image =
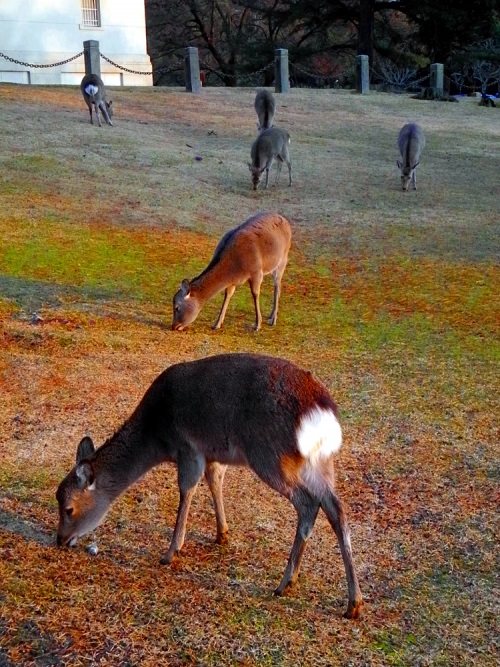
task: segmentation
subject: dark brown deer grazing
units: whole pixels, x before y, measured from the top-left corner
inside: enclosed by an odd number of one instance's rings
[[[75,466],[59,486],[56,495],[59,506],[58,545],[73,546],[81,536],[97,527],[106,514],[112,502],[151,468],[164,462],[177,463],[180,501],[171,544],[160,562],[168,565],[178,556],[184,543],[189,508],[198,484],[204,473],[212,495],[215,511],[218,543],[226,543],[228,530],[223,504],[222,485],[227,464],[247,466],[264,482],[291,502],[298,515],[297,529],[284,575],[275,593],[281,595],[296,582],[305,545],[311,534],[319,509],[323,510],[337,537],[345,568],[348,587],[347,619],[360,617],[362,597],[354,566],[349,530],[343,506],[334,489],[334,454],[340,449],[342,437],[335,404],[325,387],[308,372],[283,359],[251,354],[225,354],[172,366],[159,375],[149,388],[133,413],[115,434],[95,451],[91,438],[85,437],[78,446]]]
[[[81,84],[81,91],[90,113],[90,123],[93,124],[93,115],[92,110],[94,106],[99,127],[102,127],[100,117],[99,111],[100,109],[108,125],[113,126],[110,117],[113,115],[112,102],[106,102],[106,93],[103,81],[97,74],[90,74],[83,77]]]
[[[259,131],[271,128],[273,125],[276,106],[276,102],[272,93],[266,90],[259,90],[256,95],[254,104],[256,113],[258,118],[257,128]]]
[[[268,320],[269,325],[276,325],[281,286],[281,281],[286,265],[291,242],[291,229],[287,219],[276,213],[262,212],[251,217],[244,223],[226,233],[217,246],[212,259],[202,273],[190,281],[183,280],[180,288],[173,298],[173,316],[172,329],[179,332],[195,320],[204,303],[223,290],[225,294],[221,310],[213,329],[219,329],[222,325],[229,302],[235,291],[236,287],[248,281],[254,301],[256,319],[254,329],[260,330],[262,319],[259,302],[260,290],[264,275],[272,273],[274,281],[274,297],[273,308]]]

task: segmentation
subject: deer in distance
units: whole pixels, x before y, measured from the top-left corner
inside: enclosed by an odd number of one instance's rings
[[[416,168],[420,163],[420,157],[425,145],[425,137],[422,129],[417,123],[408,123],[403,126],[398,135],[398,146],[402,157],[402,161],[397,161],[397,165],[401,171],[402,190],[407,192],[411,181],[414,190],[417,190],[416,172]]]
[[[290,136],[288,132],[280,128],[272,127],[261,131],[251,146],[251,163],[248,164],[252,177],[253,189],[256,190],[265,171],[265,189],[268,189],[269,173],[274,160],[277,160],[277,172],[275,185],[277,185],[281,171],[282,163],[286,162],[289,174],[289,186],[292,185],[291,161],[289,152]]]
[[[273,124],[276,107],[276,102],[274,96],[268,90],[259,90],[256,95],[254,104],[256,113],[258,118],[257,129],[259,131],[271,128]]]
[[[103,81],[97,74],[90,74],[83,77],[81,84],[81,91],[84,99],[89,109],[90,117],[90,123],[93,124],[93,107],[94,107],[99,127],[102,127],[99,111],[100,109],[103,116],[108,125],[113,125],[110,118],[113,115],[112,102],[106,102],[106,93]]]
[[[342,436],[335,403],[325,387],[309,372],[283,359],[254,354],[232,353],[172,365],[155,379],[132,414],[104,444],[96,450],[89,436],[82,439],[77,449],[76,464],[60,484],[56,494],[59,510],[57,540],[58,546],[75,546],[78,538],[95,529],[104,518],[112,503],[150,469],[165,462],[176,462],[180,500],[171,544],[160,560],[160,564],[170,564],[178,558],[184,542],[189,509],[199,481],[205,475],[215,508],[217,544],[227,543],[228,529],[224,509],[222,487],[227,465],[247,466],[267,485],[288,499],[296,511],[298,520],[295,537],[284,574],[274,594],[281,596],[296,583],[303,553],[320,509],[324,512],[337,538],[345,568],[348,590],[348,605],[344,616],[352,619],[360,617],[362,597],[354,565],[349,529],[343,505],[334,488],[334,456],[341,446]]]
[[[261,327],[262,319],[259,301],[261,284],[265,275],[272,273],[274,284],[274,298],[272,311],[268,319],[270,325],[276,325],[281,288],[281,281],[286,266],[291,243],[291,228],[287,219],[277,213],[259,212],[237,227],[227,232],[220,241],[208,266],[196,277],[191,280],[183,280],[180,288],[173,298],[173,315],[172,330],[179,331],[184,329],[196,319],[204,303],[223,290],[225,294],[219,315],[213,329],[220,329],[224,320],[227,308],[237,286],[248,281],[254,302],[255,312],[254,330],[258,331]]]

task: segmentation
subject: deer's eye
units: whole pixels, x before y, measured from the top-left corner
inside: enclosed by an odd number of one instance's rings
[[[65,509],[65,513],[67,517],[71,517],[73,513],[74,509],[73,507],[69,507]]]

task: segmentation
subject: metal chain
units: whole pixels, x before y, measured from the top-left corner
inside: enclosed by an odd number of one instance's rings
[[[466,89],[479,92],[477,88],[481,86],[472,86],[464,84],[460,84],[454,81],[449,77],[446,75],[444,75],[444,78],[450,82],[457,88],[462,89]]]
[[[409,86],[413,86],[420,83],[425,80],[430,78],[430,74],[427,74],[418,79],[413,80],[409,80],[407,84]],[[384,75],[380,72],[379,72],[374,68],[370,67],[370,69],[371,73],[382,79],[384,79]],[[397,87],[400,84],[394,83],[393,83],[389,85],[393,85]]]
[[[236,75],[223,73],[222,70],[217,70],[212,67],[207,63],[201,59],[199,61],[202,66],[206,69],[212,72],[222,78],[226,78],[243,80],[247,79],[248,80],[263,73],[268,69],[274,65],[274,62],[269,63],[260,69],[254,72],[247,74],[242,74]]]
[[[146,75],[151,75],[154,73],[152,72],[148,72],[132,70],[119,65],[101,53],[100,52],[100,56],[106,61],[119,69],[133,74]]]
[[[308,76],[325,81],[330,79],[337,80],[344,75],[322,75],[313,71],[304,69],[304,68],[297,65],[291,62],[289,64],[295,69],[299,72]]]
[[[11,62],[25,67],[34,68],[49,68],[63,65],[68,63],[78,58],[84,54],[84,51],[83,51],[63,61],[55,63],[49,64],[33,64],[25,62],[20,61],[6,55],[0,52],[0,57],[5,59]]]

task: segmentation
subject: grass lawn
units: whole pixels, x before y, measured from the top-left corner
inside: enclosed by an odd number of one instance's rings
[[[404,95],[298,90],[277,97],[276,124],[290,131],[294,186],[288,188],[285,168],[279,186],[253,192],[247,163],[255,134],[254,89],[207,89],[195,96],[178,89],[124,88],[109,90],[115,110],[114,127],[89,125],[88,111],[77,87],[27,87],[0,84],[0,460],[0,665],[140,666],[192,665],[388,667],[392,666],[495,667],[500,659],[498,641],[499,364],[500,110],[481,107],[471,98],[455,104],[419,101]],[[229,546],[214,545],[215,521],[204,482],[194,500],[182,560],[171,568],[157,564],[172,533],[178,500],[174,466],[155,468],[115,503],[103,524],[73,549],[56,549],[56,487],[73,464],[77,445],[86,433],[102,444],[131,412],[153,379],[172,363],[230,351],[249,351],[285,357],[315,372],[339,403],[345,443],[337,459],[337,487],[348,511],[355,560],[365,603],[360,621],[342,619],[347,600],[345,574],[335,536],[322,515],[307,548],[298,585],[288,597],[276,598],[271,593],[281,578],[295,530],[294,508],[242,468],[227,471],[224,494],[230,530]],[[277,326],[253,332],[253,301],[246,285],[236,291],[221,331],[212,330],[223,295],[209,302],[186,332],[171,332],[172,298],[183,278],[193,278],[206,266],[221,235],[260,209],[278,211],[291,221],[294,243],[285,275]],[[427,138],[415,192],[401,192],[396,141],[400,126],[411,120],[421,123]],[[261,299],[264,314],[272,305],[272,279],[265,278]],[[99,555],[89,556],[84,547],[95,540]]]

